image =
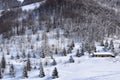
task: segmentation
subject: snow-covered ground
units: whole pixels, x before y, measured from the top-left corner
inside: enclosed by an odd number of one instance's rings
[[[23,6],[22,7],[23,12],[25,9],[26,11],[33,10],[36,8],[38,8],[41,4],[45,2],[46,1],[41,1],[43,2],[38,2],[27,5]]]
[[[32,67],[37,66],[35,67],[39,68],[40,59],[43,62],[45,74],[46,76],[43,78],[39,78],[39,69],[32,69],[32,71],[28,72],[28,78],[22,78],[23,67],[26,63],[25,60],[27,60],[22,58],[18,59],[14,58],[15,59],[10,59],[11,55],[12,55],[15,57],[18,52],[21,57],[22,52],[20,51],[25,50],[26,55],[27,54],[30,52],[32,54],[33,54],[31,48],[30,50],[31,45],[34,46],[33,51],[34,52],[40,49],[42,33],[42,31],[40,31],[39,34],[29,35],[29,36],[31,39],[31,41],[29,43],[27,40],[28,36],[26,35],[20,36],[12,36],[8,43],[6,40],[6,44],[1,44],[0,47],[4,48],[3,49],[3,52],[0,52],[0,59],[3,53],[6,54],[8,49],[10,53],[10,55],[6,55],[5,57],[7,61],[7,68],[4,74],[4,76],[2,80],[52,80],[51,78],[52,72],[54,68],[55,67],[57,67],[59,78],[55,79],[56,80],[119,80],[120,74],[120,56],[118,56],[114,58],[110,57],[106,58],[95,58],[91,57],[86,53],[84,56],[80,57],[76,57],[76,52],[80,47],[80,43],[75,43],[75,46],[71,54],[69,54],[66,56],[59,56],[55,55],[53,56],[55,59],[58,65],[54,66],[51,65],[52,59],[49,57],[44,58],[46,59],[41,59],[36,53],[36,58],[30,58],[32,66]],[[58,45],[58,40],[54,39],[56,33],[53,33],[53,31],[47,34],[49,38],[49,42],[51,46],[52,45],[54,44],[56,48]],[[15,67],[16,75],[16,77],[14,78],[10,78],[9,73],[9,63],[13,63]],[[68,43],[69,45],[70,40],[63,37],[63,38],[59,40],[59,46],[61,46],[61,48],[67,47]],[[74,61],[75,59],[75,63],[70,63],[68,62],[69,58],[72,54]],[[36,39],[38,35],[39,35],[40,40],[36,41]],[[46,61],[48,61],[48,65],[46,66],[44,65]],[[119,40],[115,40],[114,44],[115,43],[120,42]],[[98,45],[97,48],[97,49],[101,49]],[[60,33],[63,33],[61,30]],[[103,51],[102,53],[104,53]],[[21,40],[22,39],[24,40]]]
[[[21,3],[25,0],[17,0],[20,1]]]

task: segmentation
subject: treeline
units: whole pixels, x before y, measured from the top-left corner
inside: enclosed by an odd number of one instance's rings
[[[89,42],[98,41],[102,39],[106,36],[109,37],[115,35],[119,36],[118,35],[120,34],[119,29],[119,14],[114,11],[100,5],[99,5],[97,1],[93,0],[55,0],[46,0],[46,2],[42,4],[41,5],[38,9],[37,7],[34,11],[15,11],[15,13],[17,12],[19,16],[19,18],[17,16],[13,21],[18,23],[18,27],[22,26],[22,27],[17,33],[18,35],[23,34],[24,34],[25,27],[28,27],[30,30],[31,28],[34,34],[36,31],[36,30],[40,30],[42,29],[47,31],[48,32],[56,28],[60,28],[64,30],[65,31],[65,35],[67,38],[71,38],[76,40],[74,41],[80,41],[81,39],[87,42]],[[11,21],[11,16],[8,15],[8,21],[10,21]],[[13,28],[16,27],[14,22],[12,26]],[[20,22],[19,20],[20,17],[22,17]],[[3,21],[6,23],[7,21]],[[15,34],[12,32],[11,32],[11,33]],[[31,2],[34,0],[30,1]],[[17,20],[19,21],[14,21]],[[23,17],[24,15],[24,19]],[[2,24],[1,26],[3,26]]]

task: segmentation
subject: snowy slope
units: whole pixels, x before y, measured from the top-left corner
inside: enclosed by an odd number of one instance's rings
[[[32,67],[37,66],[38,69],[39,67],[39,61],[41,60],[45,65],[46,60],[48,61],[48,66],[46,66],[44,65],[44,69],[46,76],[43,78],[39,78],[39,69],[34,70],[33,68],[32,71],[28,72],[28,74],[29,78],[22,78],[22,76],[23,66],[27,63],[23,60],[25,60],[28,58],[22,59],[24,58],[16,59],[16,58],[12,60],[11,61],[10,56],[11,55],[13,55],[15,57],[17,53],[22,54],[21,51],[23,49],[25,49],[26,54],[33,51],[30,49],[30,45],[34,45],[35,46],[34,48],[35,52],[37,49],[38,51],[41,44],[41,35],[43,31],[39,31],[37,34],[31,35],[30,34],[31,42],[31,43],[27,41],[27,35],[19,36],[15,36],[11,37],[11,38],[7,44],[1,44],[0,47],[4,48],[3,49],[4,54],[7,54],[7,50],[5,49],[9,49],[10,53],[11,54],[9,55],[6,55],[7,62],[7,66],[8,66],[5,73],[4,72],[4,76],[2,80],[52,80],[51,78],[52,72],[54,68],[55,67],[57,67],[59,74],[59,78],[54,80],[119,80],[120,74],[120,68],[119,70],[120,62],[120,56],[118,56],[115,58],[95,58],[89,57],[87,53],[86,52],[85,56],[79,57],[79,58],[75,56],[77,49],[81,48],[80,47],[80,43],[76,43],[74,48],[72,52],[72,54],[68,54],[65,58],[65,56],[59,56],[55,55],[54,57],[57,63],[57,65],[56,66],[51,66],[52,59],[49,57],[45,58],[45,59],[41,59],[40,58],[38,55],[37,58],[30,58],[32,66]],[[16,72],[16,76],[15,78],[11,78],[9,75],[9,66],[8,62],[13,63],[15,67]],[[50,45],[54,45],[53,44],[56,46],[58,45],[58,41],[55,39],[53,39],[53,35],[54,36],[57,34],[52,32],[54,31],[52,31],[47,34],[49,37],[49,41]],[[63,47],[62,48],[67,46],[68,42],[70,42],[67,38],[66,40],[63,36],[63,41],[60,40],[59,42],[59,46]],[[70,63],[68,62],[69,58],[72,55],[75,61],[75,63]],[[36,38],[38,35],[39,32],[40,40],[38,41],[36,41]],[[119,40],[114,41],[116,42],[120,42]],[[20,40],[23,38],[25,40]],[[59,33],[63,33],[62,31]],[[2,52],[0,52],[0,54],[2,54]],[[100,49],[99,46],[98,49]],[[32,52],[31,54],[33,54]],[[1,58],[1,55],[0,56]]]
[[[46,1],[41,1],[43,2],[38,2],[27,5],[21,7],[23,11],[26,10],[26,11],[30,10],[34,10],[34,9],[39,7],[41,4],[45,2]]]
[[[25,1],[23,0],[17,0],[20,1],[21,3]]]

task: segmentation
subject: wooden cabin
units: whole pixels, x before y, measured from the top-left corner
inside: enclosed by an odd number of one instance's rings
[[[95,52],[97,53],[93,53],[92,56],[95,57],[115,57],[115,55],[113,53],[109,52]]]

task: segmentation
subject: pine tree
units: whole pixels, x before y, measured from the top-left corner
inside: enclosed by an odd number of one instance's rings
[[[106,39],[106,41],[104,46],[106,50],[108,47],[108,41]]]
[[[27,56],[29,57],[27,58],[31,58],[31,56],[29,52]]]
[[[45,74],[43,68],[42,62],[40,62],[40,70],[39,77],[42,78],[46,75]]]
[[[67,53],[67,54],[72,53],[72,52],[71,48],[68,48]]]
[[[52,79],[58,78],[59,77],[58,74],[57,68],[55,67],[52,74]]]
[[[68,56],[66,55],[67,53],[65,47],[63,50],[63,56]]]
[[[14,59],[14,57],[15,56],[11,55],[11,59]]]
[[[22,57],[25,58],[26,56],[25,51],[23,51]]]
[[[26,66],[28,71],[31,71],[31,63],[29,57],[27,61],[27,66]]]
[[[56,47],[55,52],[55,54],[58,54],[58,51]]]
[[[84,48],[82,47],[81,51],[81,55],[84,55]]]
[[[11,64],[10,67],[10,73],[11,77],[15,77],[15,72],[13,64]]]
[[[2,79],[3,78],[2,73],[1,66],[0,68],[0,79]]]
[[[39,35],[38,33],[36,40],[39,41],[40,39]]]
[[[73,40],[71,46],[74,47],[75,47],[74,41]]]
[[[100,44],[100,46],[104,46],[104,41],[102,40]]]
[[[10,55],[9,51],[7,49],[7,55]]]
[[[18,53],[17,52],[16,58],[19,59],[20,59],[20,57]]]
[[[1,68],[4,69],[6,68],[6,61],[4,55],[2,57],[1,64]]]
[[[36,58],[36,56],[34,52],[33,54],[33,58]]]
[[[56,60],[54,58],[52,63],[53,67],[55,65],[57,65]]]
[[[69,62],[72,63],[74,63],[74,60],[72,56],[70,56]]]
[[[45,55],[43,51],[41,53],[41,58],[45,58]]]
[[[81,57],[81,55],[78,49],[76,55],[77,57]]]
[[[23,76],[24,78],[28,78],[28,75],[27,68],[28,67],[24,66],[23,71]]]
[[[113,50],[114,49],[114,45],[113,40],[110,41],[110,45],[109,49]]]

